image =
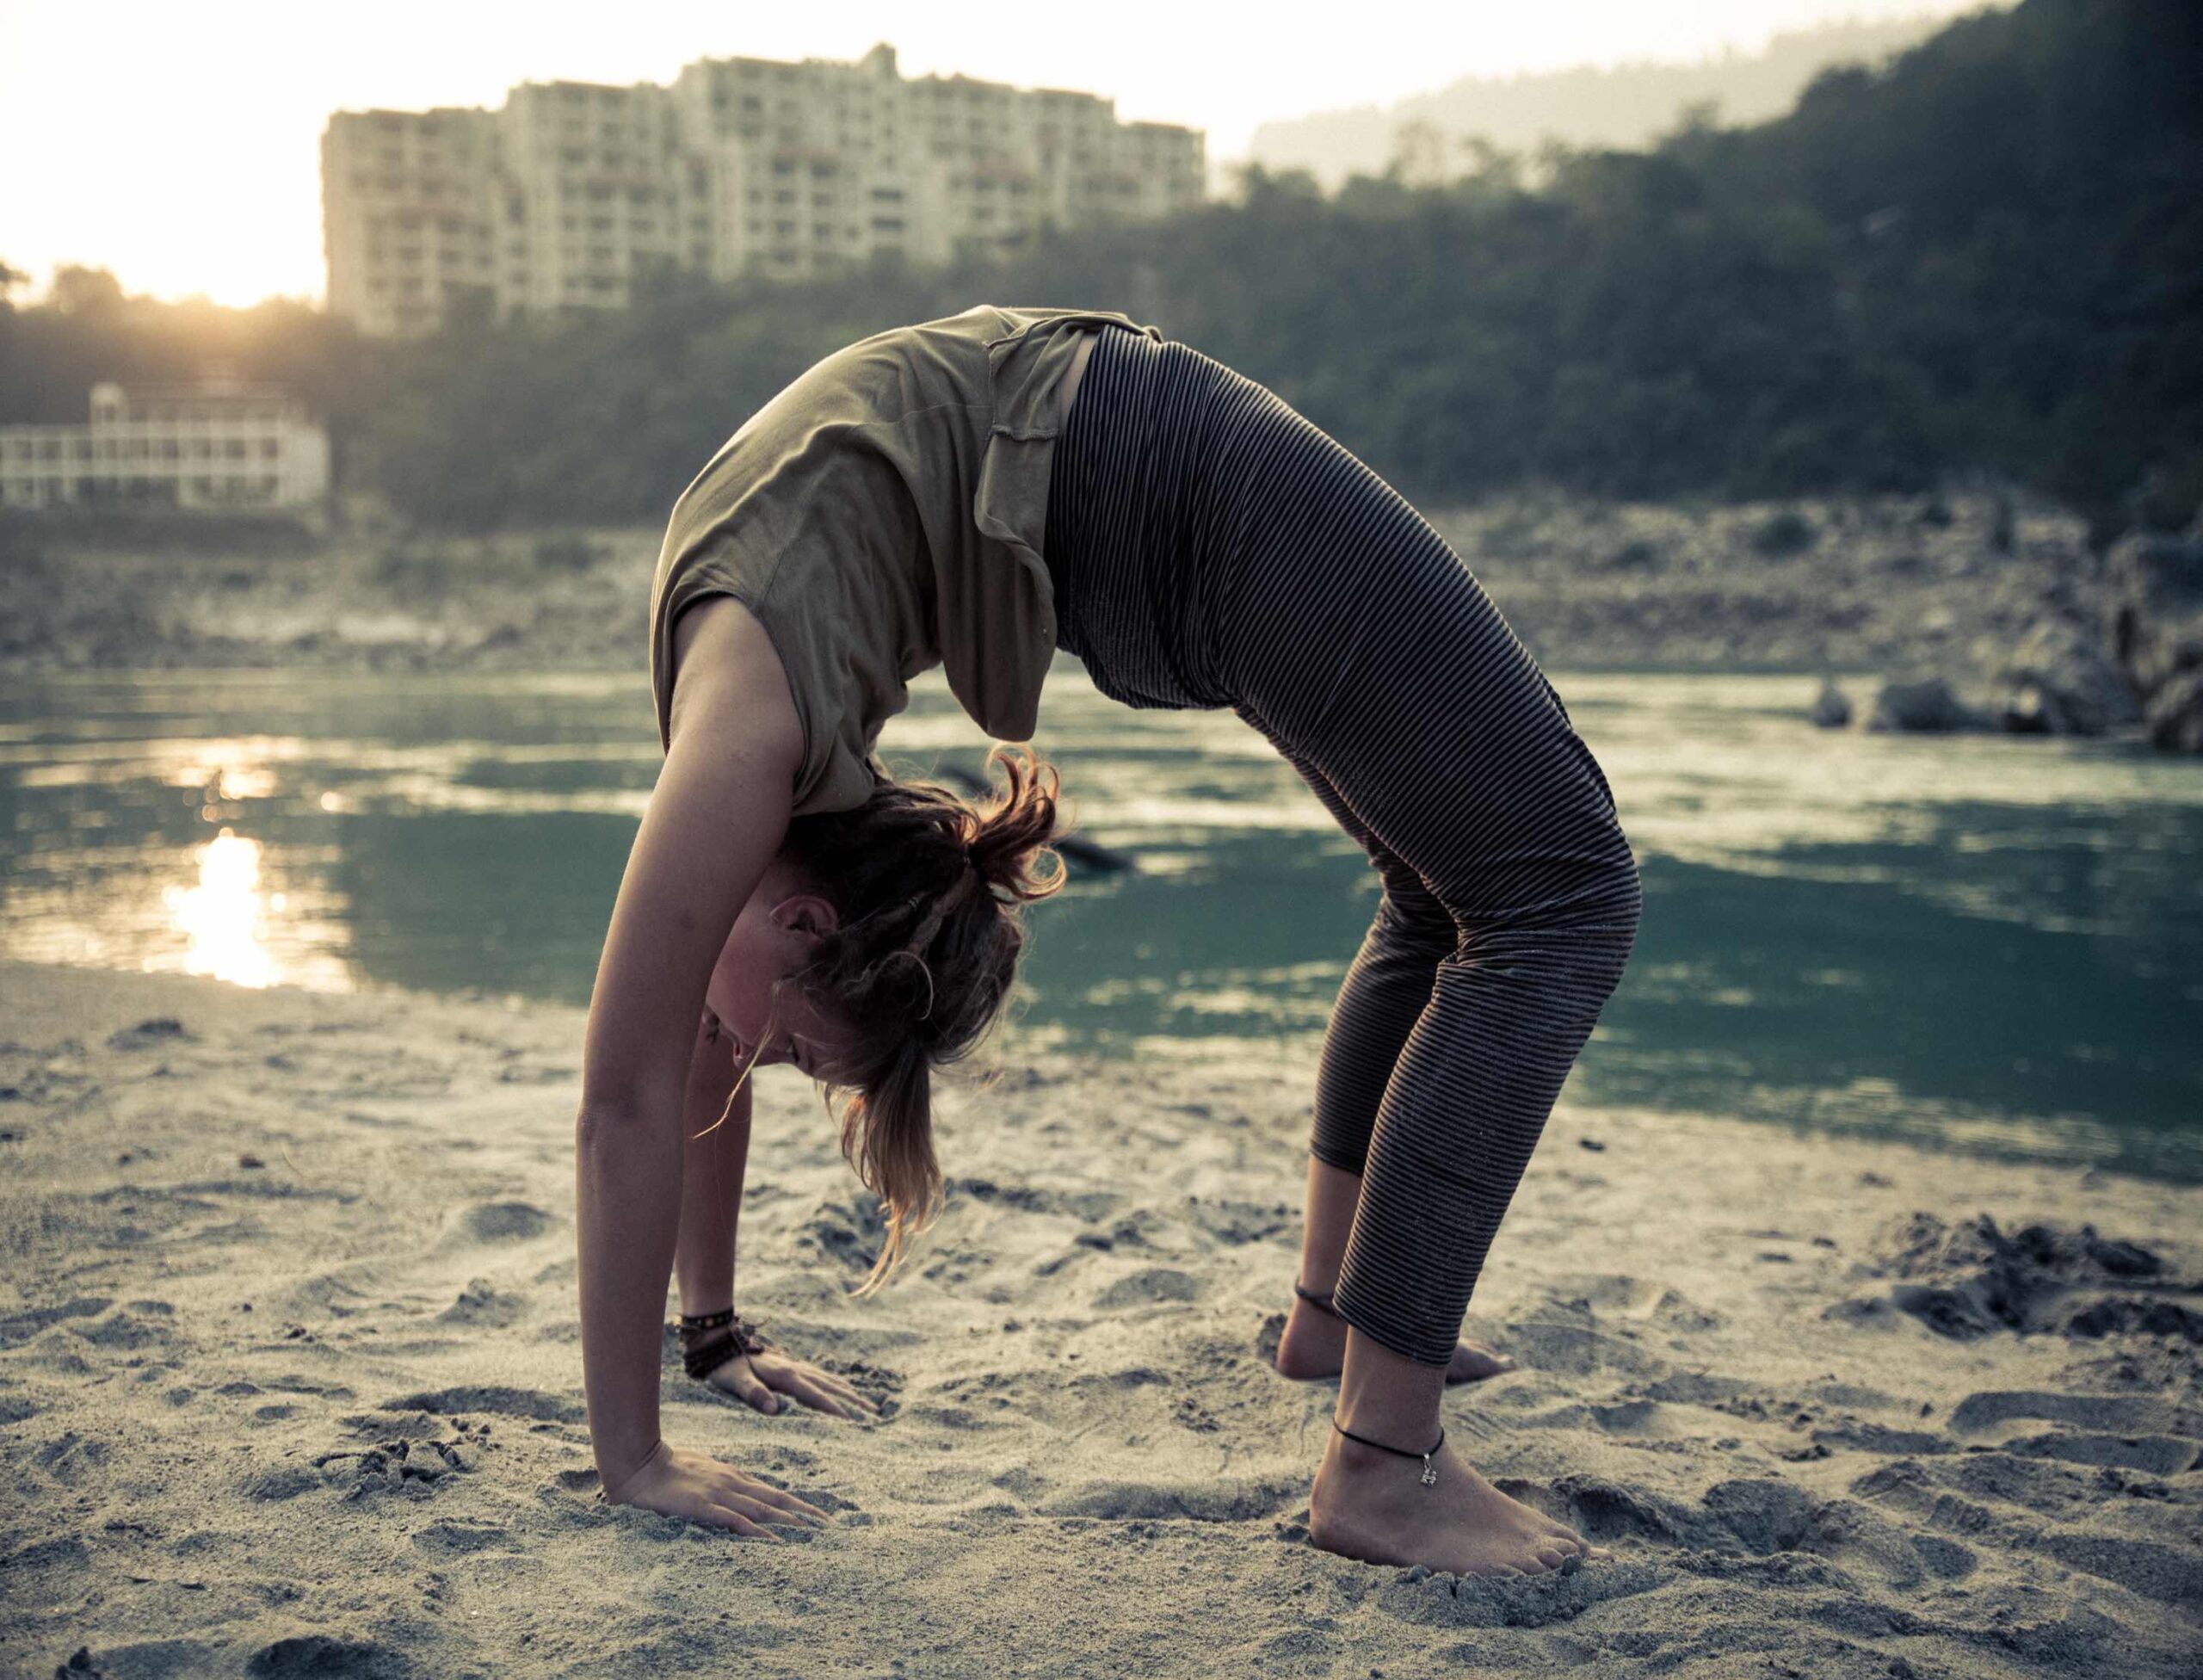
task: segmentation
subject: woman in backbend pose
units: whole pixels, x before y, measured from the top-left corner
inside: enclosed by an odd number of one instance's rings
[[[592,997],[577,1136],[583,1343],[590,1424],[605,1498],[755,1534],[823,1516],[805,1501],[659,1436],[658,1368],[665,1283],[677,1258],[689,1370],[770,1411],[790,1399],[853,1416],[871,1405],[841,1379],[761,1342],[732,1309],[733,1232],[748,1136],[748,1069],[784,1060],[842,1093],[843,1149],[890,1214],[876,1288],[937,1204],[928,1070],[966,1051],[995,1016],[1015,973],[1021,903],[1060,883],[1027,870],[1054,829],[1054,794],[1028,758],[990,809],[887,776],[872,749],[912,676],[938,662],[961,705],[994,737],[1027,739],[1053,649],[1077,654],[1102,692],[1134,707],[1228,707],[1275,744],[1374,862],[1384,892],[1330,1016],[1317,1083],[1300,1275],[1276,1362],[1288,1377],[1341,1376],[1332,1431],[1310,1497],[1314,1543],[1351,1557],[1474,1573],[1537,1572],[1603,1553],[1569,1528],[1500,1492],[1444,1442],[1443,1385],[1490,1375],[1508,1362],[1458,1333],[1484,1256],[1567,1072],[1622,972],[1640,915],[1640,882],[1604,778],[1551,686],[1458,555],[1382,479],[1263,386],[1115,312],[982,307],[866,338],[816,362],[739,429],[677,500],[653,583],[651,668],[666,759],[620,885]]]

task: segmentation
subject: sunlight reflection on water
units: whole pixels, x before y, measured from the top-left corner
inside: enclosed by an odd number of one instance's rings
[[[279,892],[264,901],[259,886],[261,843],[224,828],[217,837],[197,850],[198,880],[194,886],[165,888],[162,896],[171,919],[189,942],[182,962],[184,971],[258,989],[275,984],[281,976],[264,941],[266,915],[284,909],[285,896]]]

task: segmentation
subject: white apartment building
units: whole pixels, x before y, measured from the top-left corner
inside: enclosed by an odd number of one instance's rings
[[[0,508],[37,509],[64,505],[244,510],[300,507],[320,502],[329,491],[330,450],[326,432],[309,418],[302,404],[274,386],[212,379],[194,386],[130,387],[103,382],[90,388],[89,425],[0,425]]]
[[[917,265],[1017,250],[1045,229],[1156,218],[1201,201],[1205,173],[1203,132],[1166,124],[1118,121],[1113,101],[1084,92],[1017,88],[960,76],[903,79],[892,46],[881,42],[860,61],[709,59],[684,66],[671,86],[528,83],[511,90],[503,108],[336,113],[322,138],[322,170],[330,309],[371,334],[405,334],[431,328],[467,293],[485,296],[499,318],[569,306],[625,307],[637,277],[657,265],[684,269],[724,281],[750,275],[791,281],[830,275],[890,254]]]

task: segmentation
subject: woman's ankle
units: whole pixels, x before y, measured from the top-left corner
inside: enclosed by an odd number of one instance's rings
[[[1421,1453],[1439,1431],[1446,1368],[1423,1365],[1386,1348],[1357,1329],[1348,1331],[1334,1421],[1342,1428],[1379,1442]]]

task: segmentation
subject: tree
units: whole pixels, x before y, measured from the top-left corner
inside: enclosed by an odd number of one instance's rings
[[[106,269],[65,264],[57,267],[48,293],[52,306],[65,316],[91,317],[119,313],[126,299],[116,275]]]

